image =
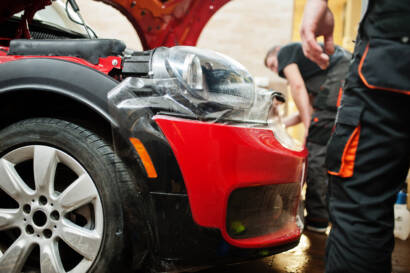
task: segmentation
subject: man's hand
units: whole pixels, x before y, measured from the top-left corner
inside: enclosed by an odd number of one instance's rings
[[[329,55],[334,54],[334,47],[333,34],[334,22],[333,15],[327,4],[327,0],[310,0],[306,3],[300,33],[302,40],[303,51],[306,57],[318,64],[321,69],[326,69],[329,64]],[[324,50],[318,43],[316,38],[320,36],[324,36]]]

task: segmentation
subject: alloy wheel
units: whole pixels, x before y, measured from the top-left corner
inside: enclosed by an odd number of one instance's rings
[[[0,158],[0,273],[18,273],[32,270],[43,273],[84,273],[89,269],[97,257],[103,239],[103,213],[102,204],[96,187],[91,177],[77,160],[63,151],[53,147],[41,145],[31,145],[12,150]]]

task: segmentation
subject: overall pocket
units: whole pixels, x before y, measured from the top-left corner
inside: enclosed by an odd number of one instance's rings
[[[341,106],[337,115],[335,130],[330,139],[328,144],[328,148],[326,158],[326,162],[329,174],[345,178],[353,176],[355,159],[360,137],[360,121],[364,108],[363,104],[350,105],[346,104]]]
[[[330,137],[334,123],[336,112],[320,111],[316,111],[312,114],[312,118],[308,133],[307,141],[322,145],[326,145]]]
[[[394,40],[378,39],[372,39],[367,45],[358,67],[358,73],[361,79],[368,89],[376,89],[397,92],[410,95],[410,77],[409,73],[410,61],[410,45],[406,43],[402,43]]]

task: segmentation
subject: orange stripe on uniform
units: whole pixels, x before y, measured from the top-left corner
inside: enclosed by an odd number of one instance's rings
[[[328,171],[329,174],[337,176],[344,177],[342,178],[352,177],[354,172],[354,165],[358,146],[361,127],[360,128],[360,124],[353,132],[345,146],[343,154],[341,160],[341,166],[339,172],[334,172]]]
[[[394,88],[381,87],[369,84],[366,79],[362,72],[362,70],[363,64],[368,52],[369,48],[369,44],[368,44],[365,50],[361,60],[359,64],[358,71],[359,76],[365,85],[367,87],[370,89],[377,89],[382,90],[389,91],[410,95],[410,91],[408,90],[392,89]]]
[[[343,92],[343,88],[341,87],[340,87],[337,101],[336,106],[338,107],[340,106]]]

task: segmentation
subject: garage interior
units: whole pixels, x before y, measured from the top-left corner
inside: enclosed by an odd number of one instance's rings
[[[242,63],[257,79],[261,86],[275,89],[287,93],[286,83],[263,66],[263,58],[268,48],[276,44],[281,44],[300,40],[299,33],[299,28],[306,0],[283,1],[279,0],[236,0],[230,2],[215,14],[203,31],[198,42],[199,47],[212,49],[227,54]],[[253,272],[266,273],[305,272],[312,273],[324,271],[324,258],[327,235],[305,231],[298,246],[286,252],[262,259],[242,264],[238,264],[201,270],[200,273],[242,273]],[[78,0],[87,23],[103,36],[123,40],[135,49],[142,49],[137,35],[124,17],[113,14],[118,12],[98,2],[87,0]],[[361,1],[353,0],[333,0],[328,2],[335,15],[335,42],[352,52],[360,13]],[[395,247],[392,259],[394,273],[410,273],[410,238],[404,241],[396,238]],[[289,129],[289,133],[297,139],[301,139],[303,129],[300,125]],[[101,16],[116,20],[108,26],[102,25]],[[286,110],[290,113],[295,110],[295,104],[289,99]]]

